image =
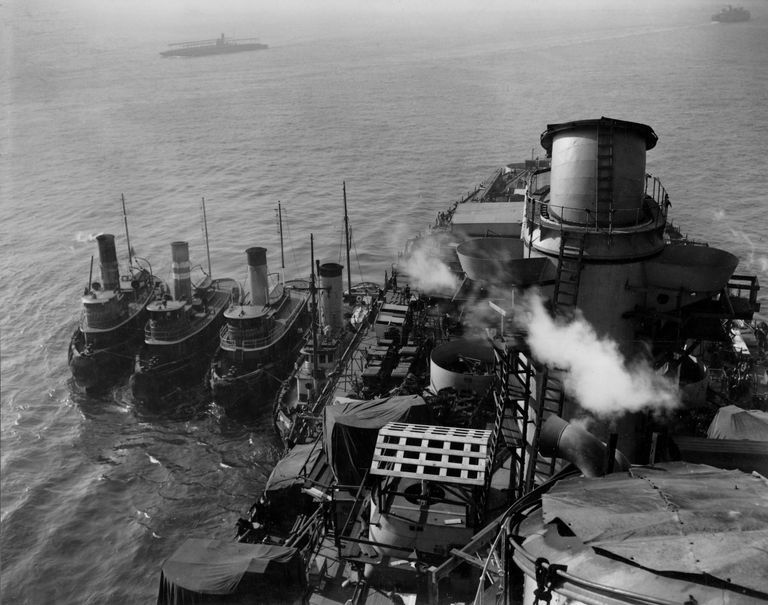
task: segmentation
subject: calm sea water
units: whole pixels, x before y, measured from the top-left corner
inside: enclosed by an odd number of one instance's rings
[[[741,272],[758,274],[768,286],[768,247],[765,243],[768,133],[768,4],[753,1],[751,22],[727,26],[709,22],[718,2],[614,2],[575,9],[567,3],[507,3],[480,8],[374,3],[362,10],[314,12],[296,1],[291,14],[177,1],[154,9],[150,3],[109,2],[32,0],[1,6],[4,61],[0,223],[2,396],[0,447],[1,469],[2,603],[146,603],[154,600],[161,562],[188,536],[229,538],[234,523],[259,492],[279,452],[267,414],[248,423],[215,415],[206,401],[190,401],[161,412],[136,409],[123,385],[100,397],[87,397],[72,386],[65,359],[98,232],[116,233],[121,260],[128,258],[119,195],[126,195],[131,244],[162,278],[169,278],[171,240],[189,240],[193,262],[206,262],[198,202],[205,196],[214,276],[246,278],[245,247],[267,246],[271,270],[281,266],[274,209],[280,200],[284,217],[288,276],[308,273],[309,233],[314,233],[318,259],[340,260],[342,181],[346,181],[354,241],[352,278],[379,281],[405,239],[426,226],[433,216],[501,164],[542,153],[538,137],[549,123],[606,116],[651,124],[661,139],[648,156],[648,170],[661,178],[671,195],[673,219],[691,236],[739,255]],[[169,42],[217,36],[260,36],[268,51],[195,59],[162,59],[158,54]]]

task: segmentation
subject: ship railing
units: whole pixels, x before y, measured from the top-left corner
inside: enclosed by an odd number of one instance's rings
[[[443,602],[440,593],[440,583],[449,577],[460,564],[467,563],[481,570],[477,592],[473,604],[480,605],[484,602],[483,589],[487,582],[504,591],[504,602],[511,602],[510,585],[507,570],[510,564],[510,558],[520,547],[513,538],[516,527],[532,511],[541,506],[542,496],[561,479],[578,474],[579,471],[572,466],[568,466],[542,484],[517,499],[500,515],[488,523],[463,547],[451,549],[449,558],[439,566],[430,568],[429,573],[429,604],[434,605]]]
[[[226,39],[224,44],[232,44],[236,45],[239,44],[247,44],[260,43],[260,38],[238,38],[236,39]]]
[[[606,211],[599,211],[589,208],[553,204],[541,201],[542,194],[536,174],[532,178],[526,195],[525,220],[535,224],[556,223],[563,227],[576,228],[583,231],[611,233],[619,229],[630,229],[638,227],[654,228],[663,227],[666,223],[670,204],[668,194],[658,178],[646,173],[643,199],[639,206],[631,208],[612,208]],[[545,187],[544,192],[549,190]]]
[[[188,322],[165,329],[159,329],[156,327],[152,327],[150,323],[148,322],[144,330],[145,340],[177,340],[189,333],[190,325]]]
[[[744,294],[747,294],[749,309],[755,312],[760,312],[760,304],[758,301],[758,292],[760,288],[759,282],[757,276],[748,275],[734,274],[731,277],[727,285],[727,293],[730,298],[745,298]]]
[[[90,305],[81,311],[80,324],[83,329],[107,329],[116,327],[116,323],[128,318],[132,313],[126,297],[122,293],[118,293],[115,297],[109,300],[105,304],[95,305]]]
[[[232,348],[259,349],[266,346],[284,334],[304,307],[298,300],[295,306],[284,320],[274,322],[269,331],[265,333],[258,330],[241,330],[233,331],[228,324],[222,327],[219,334],[221,346]],[[284,301],[281,307],[286,304]]]

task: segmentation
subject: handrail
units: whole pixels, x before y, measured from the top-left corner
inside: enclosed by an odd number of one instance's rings
[[[306,305],[306,300],[299,302],[284,321],[279,322],[272,320],[272,324],[268,333],[264,336],[256,338],[252,337],[248,339],[248,334],[257,330],[243,330],[245,337],[238,337],[230,335],[230,328],[229,324],[225,324],[220,331],[220,343],[222,347],[226,347],[246,349],[255,349],[262,348],[282,336],[289,328],[292,324],[295,318]],[[278,312],[286,303],[284,302],[290,299],[290,295],[285,298],[283,303],[278,308]]]
[[[118,292],[116,297],[106,304],[114,308],[114,301],[118,303],[118,312],[89,309],[81,309],[79,324],[80,329],[86,331],[108,331],[116,329],[131,322],[136,316],[153,298],[155,294],[155,289],[147,289],[140,298],[132,301],[130,296],[123,292]]]
[[[644,197],[641,204],[636,208],[612,209],[606,212],[598,212],[591,208],[552,204],[540,201],[536,194],[537,181],[535,173],[529,185],[526,195],[525,219],[535,223],[550,222],[581,229],[587,232],[613,232],[620,229],[651,225],[655,228],[664,225],[667,219],[669,204],[668,194],[658,178],[649,174],[645,175]],[[569,215],[568,221],[563,219],[563,215]]]
[[[145,326],[144,330],[145,340],[176,340],[182,337],[188,333],[191,325],[191,323],[187,321],[165,329],[159,329],[156,327],[152,327],[149,322],[154,320],[149,320]]]

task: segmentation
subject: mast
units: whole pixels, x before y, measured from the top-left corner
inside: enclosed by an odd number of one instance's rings
[[[210,253],[208,232],[207,225],[207,220],[205,206],[205,200],[203,196],[202,201],[202,209],[203,221],[204,233],[206,248],[208,268],[208,275],[211,276],[212,274]]]
[[[125,228],[127,244],[128,246],[129,266],[132,266],[132,258],[133,258],[128,229],[127,214],[125,205],[124,194],[121,194],[122,207],[124,219]]]
[[[347,205],[345,181],[343,181],[344,216],[346,244],[346,258],[348,281],[348,291],[351,297],[351,290],[352,286],[351,279],[350,250],[349,223],[347,209]]]
[[[284,254],[283,231],[282,221],[281,204],[278,199],[278,223],[280,239],[281,261],[281,266],[284,271],[285,268]]]
[[[312,310],[312,337],[313,341],[312,356],[312,372],[313,382],[316,391],[318,371],[318,337],[317,333],[318,327],[318,313],[316,291],[316,282],[314,252],[314,239],[313,234],[310,234],[311,258],[311,268],[310,287]]]

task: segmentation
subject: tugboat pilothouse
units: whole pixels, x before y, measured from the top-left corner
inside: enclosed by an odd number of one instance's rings
[[[214,402],[226,410],[248,411],[242,406],[248,406],[251,412],[262,402],[267,402],[281,384],[294,361],[302,344],[305,330],[309,327],[310,317],[307,305],[308,292],[288,287],[280,279],[278,274],[269,274],[266,259],[266,248],[253,247],[246,250],[248,260],[250,289],[224,312],[226,323],[220,333],[219,347],[211,364],[210,381]]]

